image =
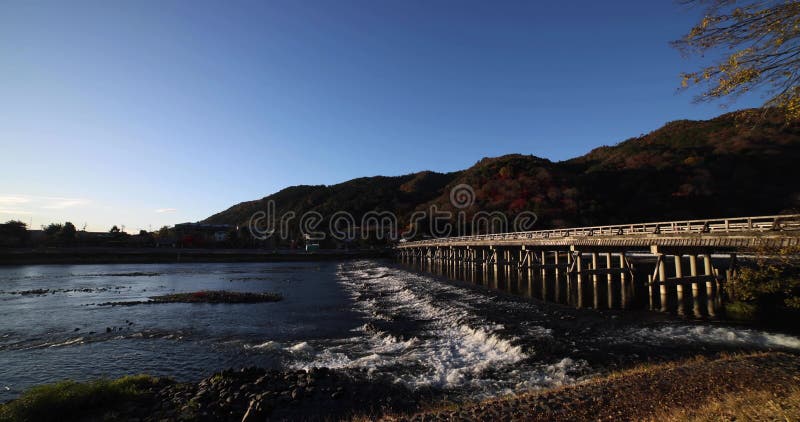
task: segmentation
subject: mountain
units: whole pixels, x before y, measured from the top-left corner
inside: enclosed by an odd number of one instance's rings
[[[624,141],[614,146],[599,147],[580,157],[558,162],[529,155],[509,155],[481,160],[466,170],[443,174],[429,171],[393,177],[365,177],[330,186],[293,186],[258,200],[240,203],[203,221],[215,224],[245,224],[254,212],[266,209],[266,202],[274,199],[278,215],[293,210],[298,217],[307,211],[317,211],[327,218],[337,211],[349,211],[359,220],[366,211],[393,211],[404,225],[414,210],[429,210],[434,204],[440,210],[457,210],[451,205],[450,190],[464,183],[474,190],[474,205],[464,209],[469,216],[480,210],[503,212],[512,217],[523,211],[536,212],[538,228],[767,214],[798,211],[800,202],[800,123],[785,121],[782,114],[773,110],[744,110],[725,114],[707,121],[682,120],[671,122],[648,134]]]

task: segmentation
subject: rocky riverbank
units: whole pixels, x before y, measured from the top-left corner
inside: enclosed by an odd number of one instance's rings
[[[82,397],[76,393],[88,388],[83,384],[73,383],[68,387],[50,387],[59,393],[44,394],[34,389],[16,400],[0,406],[0,422],[22,420],[34,414],[36,420],[101,420],[107,419],[135,421],[182,420],[213,421],[298,420],[370,420],[381,419],[389,421],[514,420],[568,421],[577,420],[683,420],[711,415],[713,420],[750,420],[755,419],[798,420],[800,416],[800,355],[771,352],[722,356],[717,358],[699,357],[679,362],[643,366],[584,381],[575,385],[537,392],[527,392],[477,403],[440,404],[445,400],[441,393],[433,390],[411,390],[390,381],[371,377],[365,372],[344,372],[322,368],[282,371],[253,368],[223,371],[195,383],[177,383],[170,380],[138,377],[135,386],[109,404],[109,394],[95,391],[92,397]],[[95,403],[90,407],[76,407],[75,402]],[[70,410],[77,413],[70,419]]]
[[[408,413],[419,409],[419,403],[426,402],[432,393],[425,390],[412,391],[390,381],[368,377],[366,373],[346,373],[323,368],[283,371],[245,368],[217,373],[196,383],[177,383],[170,380],[139,376],[134,391],[130,394],[114,396],[119,400],[109,402],[108,381],[100,391],[86,387],[92,384],[69,383],[34,388],[18,399],[0,406],[0,422],[27,420],[48,421],[83,420],[159,421],[168,420],[215,421],[311,420],[345,420],[364,416],[377,417],[389,413]],[[75,409],[75,402],[93,403],[81,409]],[[92,397],[82,397],[79,393],[92,389]],[[42,388],[50,392],[42,395]]]
[[[699,357],[686,361],[643,366],[586,381],[578,384],[540,392],[527,393],[485,401],[430,409],[411,415],[388,416],[383,420],[398,421],[448,421],[457,420],[502,421],[651,420],[665,421],[680,420],[800,420],[800,356],[783,353],[757,353],[742,355],[729,355],[714,359]]]
[[[178,413],[166,413],[170,417],[177,415],[195,420],[237,420],[254,421],[269,418],[275,420],[334,420],[347,419],[360,415],[382,415],[388,413],[413,411],[426,395],[424,391],[413,391],[385,380],[368,379],[365,374],[348,374],[323,368],[314,368],[310,370],[284,371],[265,371],[254,367],[237,371],[226,371],[205,379],[195,385],[177,385],[171,390],[160,393],[161,408],[178,409]]]

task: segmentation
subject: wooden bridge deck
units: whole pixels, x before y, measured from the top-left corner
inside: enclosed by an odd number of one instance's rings
[[[398,243],[397,249],[426,247],[467,246],[542,246],[595,248],[599,247],[648,249],[652,246],[686,248],[694,247],[727,250],[755,249],[761,247],[783,247],[800,245],[800,214],[787,215],[647,223],[573,228],[430,239]]]
[[[460,277],[475,278],[476,273],[496,287],[501,278],[523,280],[529,285],[537,285],[543,299],[554,296],[555,300],[581,307],[627,308],[632,301],[644,301],[652,309],[692,313],[697,316],[714,316],[726,295],[725,285],[736,278],[737,253],[800,245],[800,214],[788,215],[663,222],[561,229],[441,238],[399,243],[396,247],[396,255],[402,262],[420,266],[423,270],[443,272]],[[629,259],[629,252],[646,251],[656,259],[652,270],[633,265]],[[719,268],[712,258],[712,254],[730,255],[729,263]]]

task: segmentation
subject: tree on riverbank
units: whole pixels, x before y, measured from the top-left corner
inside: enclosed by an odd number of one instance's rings
[[[765,318],[772,317],[783,314],[782,310],[790,309],[795,312],[800,311],[800,271],[797,264],[797,257],[800,252],[800,247],[789,247],[778,250],[770,250],[766,249],[759,251],[757,261],[754,266],[741,268],[734,280],[729,287],[729,293],[734,302],[727,306],[729,316],[742,319]]]
[[[42,229],[48,241],[53,242],[64,242],[69,243],[75,240],[77,230],[73,223],[67,222],[63,224],[59,223],[52,223],[46,226],[43,226]]]
[[[60,231],[59,235],[61,239],[67,241],[71,241],[75,239],[76,231],[77,231],[73,223],[70,222],[66,222]]]
[[[27,224],[21,221],[12,220],[0,225],[0,245],[5,246],[20,246],[26,244],[29,239],[29,234],[27,230]]]
[[[63,227],[63,225],[59,223],[50,223],[50,224],[46,226],[42,226],[42,230],[43,232],[48,239],[53,238],[60,232]]]
[[[683,54],[718,57],[712,63],[698,70],[682,74],[682,86],[703,85],[704,91],[697,97],[698,101],[714,100],[726,97],[733,99],[741,95],[759,88],[765,88],[770,96],[765,105],[781,108],[789,120],[800,120],[800,2],[780,0],[742,2],[733,0],[689,0],[684,2],[706,6],[705,15],[683,38],[673,43]]]

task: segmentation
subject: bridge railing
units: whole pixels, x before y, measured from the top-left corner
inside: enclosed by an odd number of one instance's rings
[[[600,226],[503,233],[429,239],[405,243],[401,245],[411,245],[421,243],[431,244],[476,241],[542,239],[565,237],[609,236],[648,235],[669,234],[757,232],[795,230],[800,230],[800,213],[790,215],[781,215],[681,221],[659,222]]]

